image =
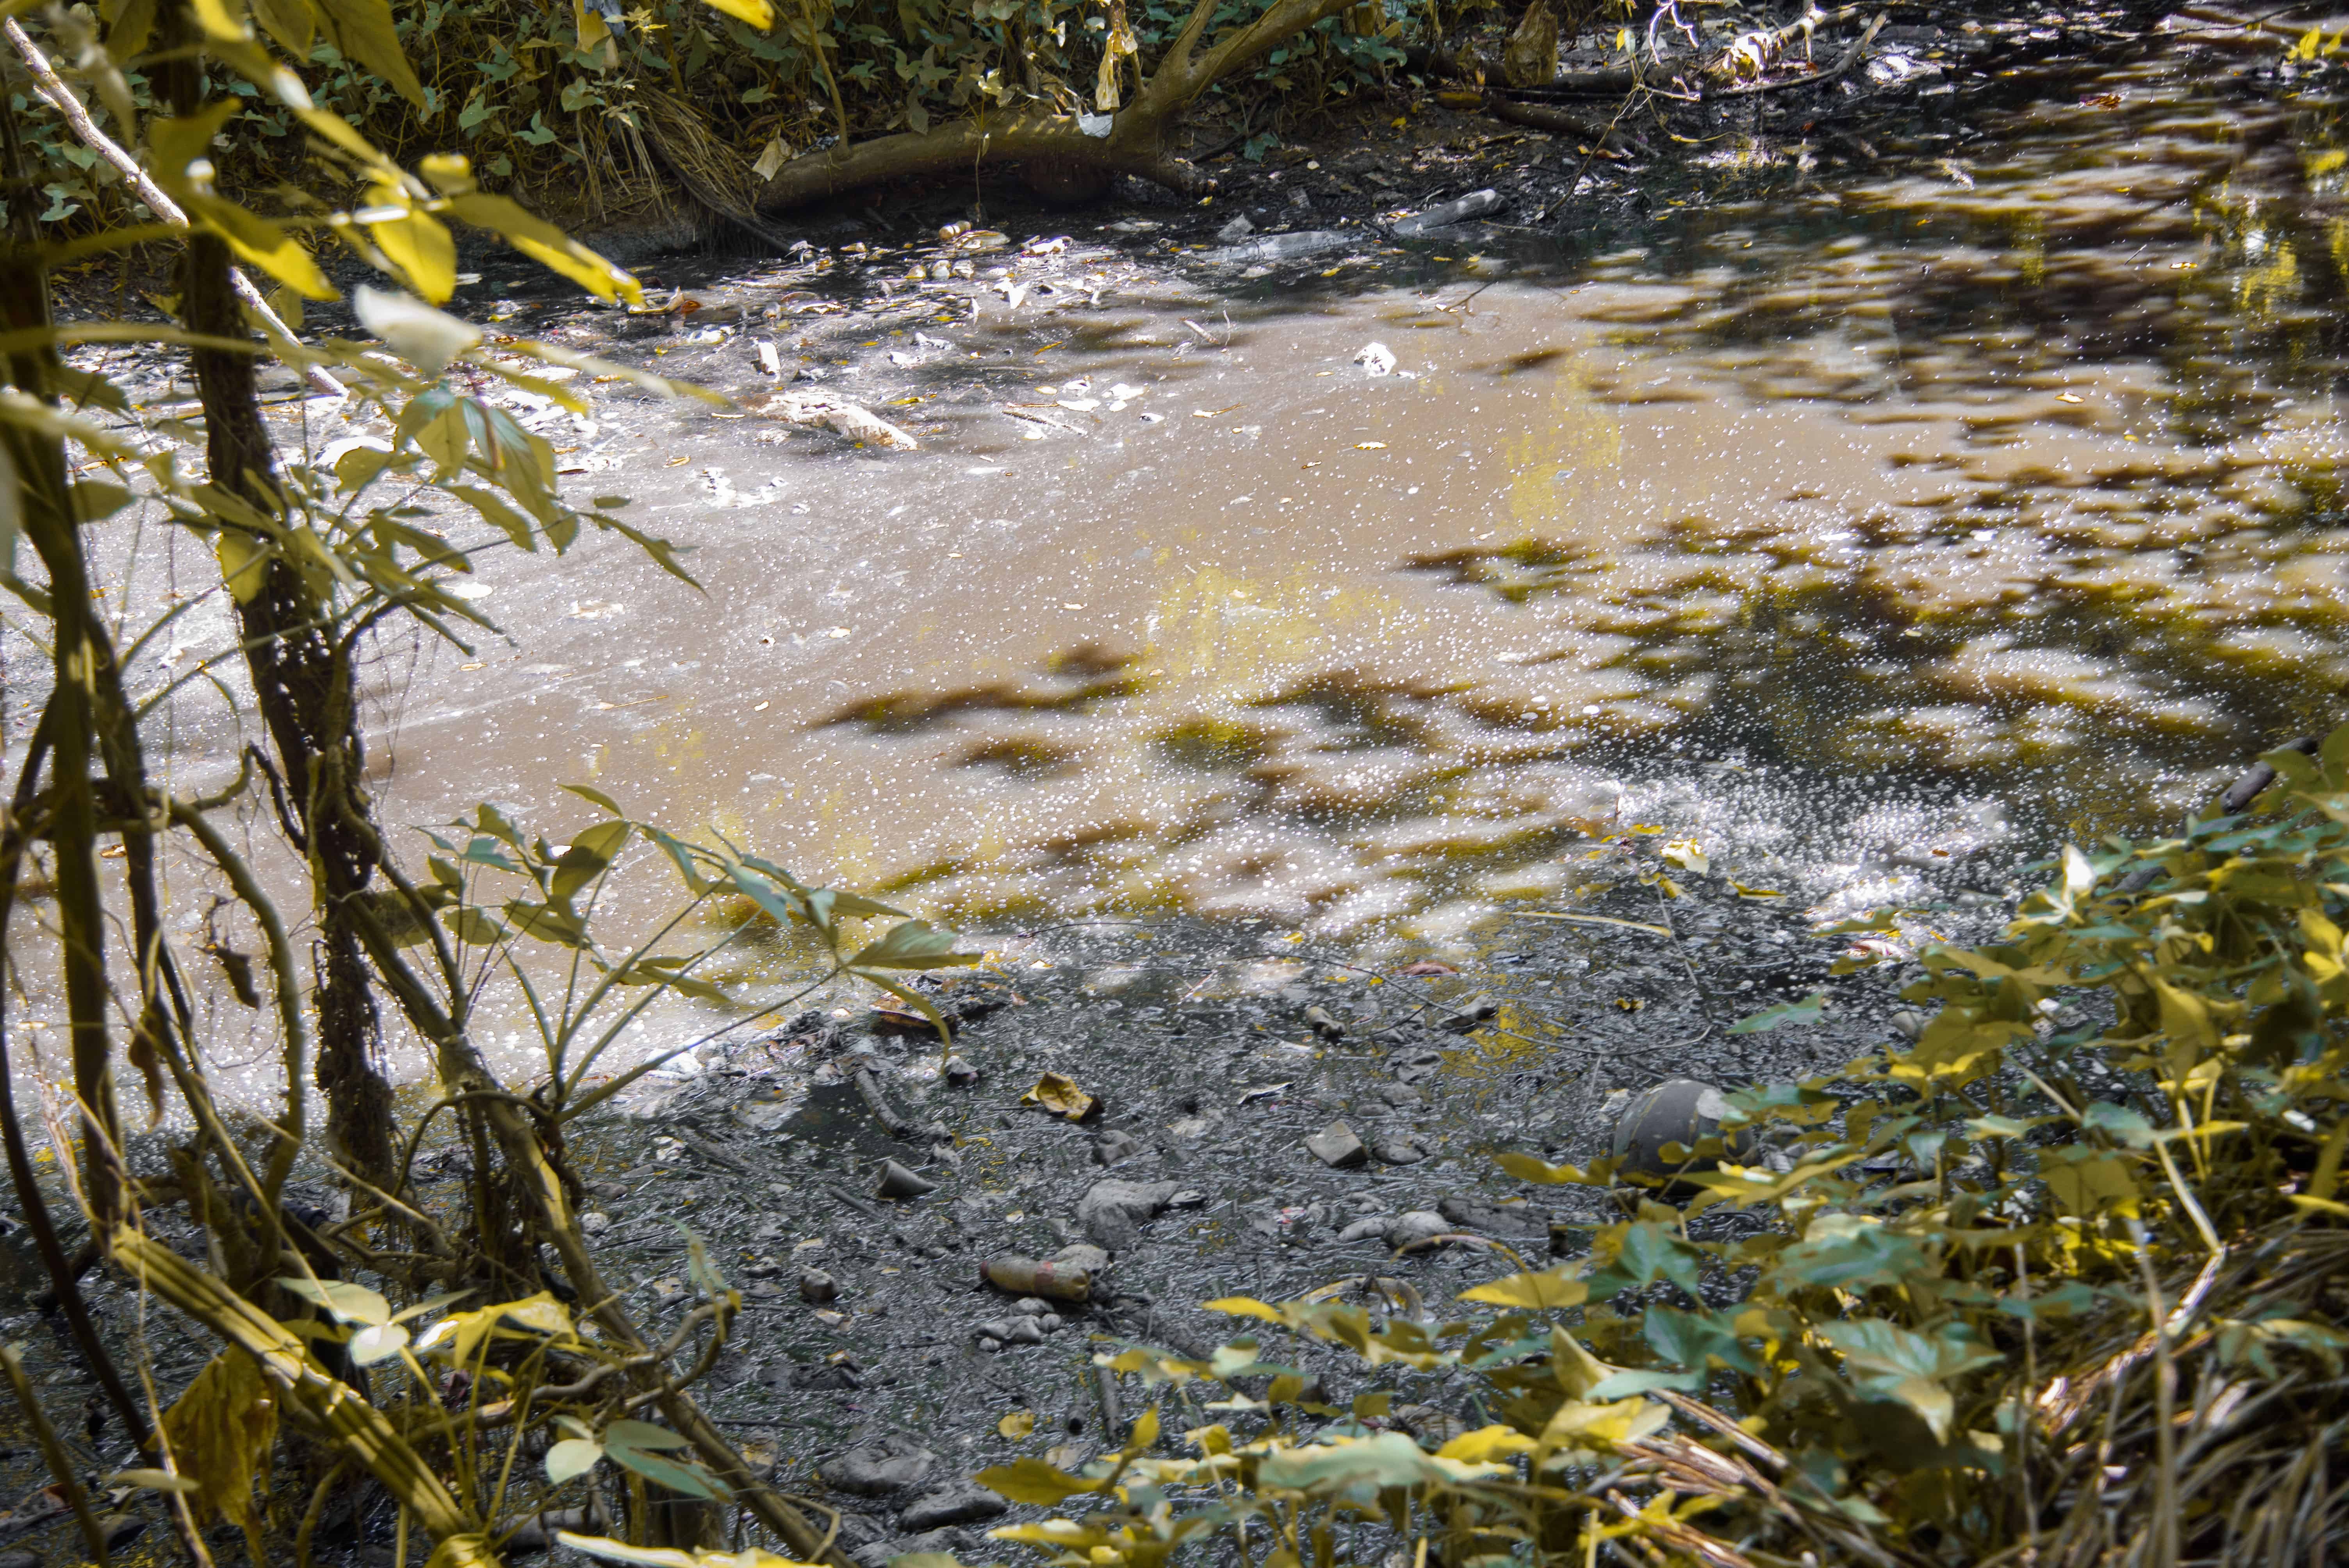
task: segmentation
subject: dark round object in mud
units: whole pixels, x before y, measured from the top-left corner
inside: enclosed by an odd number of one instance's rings
[[[1024,184],[1038,200],[1057,206],[1080,206],[1098,201],[1109,193],[1113,177],[1111,170],[1091,161],[1064,156],[1043,156],[1026,159],[1020,167]]]
[[[1678,1144],[1683,1151],[1692,1151],[1702,1138],[1720,1136],[1720,1120],[1729,1109],[1726,1096],[1717,1087],[1693,1079],[1674,1079],[1650,1088],[1633,1096],[1625,1107],[1614,1130],[1612,1150],[1621,1172],[1664,1178],[1687,1171],[1707,1171],[1716,1168],[1715,1160],[1682,1152],[1681,1158],[1666,1159],[1666,1147]],[[1733,1135],[1729,1143],[1732,1151],[1744,1140]]]

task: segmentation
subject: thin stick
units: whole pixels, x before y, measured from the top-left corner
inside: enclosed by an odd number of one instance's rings
[[[97,126],[43,54],[12,15],[0,25],[35,78],[37,89],[65,120],[78,138],[119,170],[141,201],[164,222],[181,228],[191,227],[185,212],[154,181],[131,155]],[[292,342],[296,335],[273,309],[241,268],[232,265],[229,279],[239,299],[271,331]],[[320,394],[343,399],[348,391],[321,366],[314,364],[305,369],[305,377]]]
[[[1860,36],[1834,65],[1825,71],[1807,76],[1755,84],[1726,90],[1717,96],[1723,98],[1748,96],[1795,88],[1823,85],[1840,77],[1853,67],[1888,19],[1888,14],[1879,14],[1868,26]]]
[[[16,1400],[34,1430],[47,1463],[76,1516],[90,1553],[103,1568],[109,1563],[104,1532],[91,1509],[89,1500],[76,1473],[72,1463],[24,1372],[21,1360],[13,1347],[0,1346],[0,1370],[4,1370]]]

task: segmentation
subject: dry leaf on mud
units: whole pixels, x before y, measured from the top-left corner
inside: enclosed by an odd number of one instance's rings
[[[1016,1409],[1004,1416],[998,1423],[998,1430],[1000,1436],[1009,1440],[1019,1440],[1029,1437],[1035,1429],[1036,1418],[1032,1410]]]
[[[1071,1080],[1059,1074],[1047,1073],[1042,1075],[1032,1088],[1023,1095],[1021,1103],[1033,1105],[1074,1122],[1081,1122],[1100,1111],[1099,1102]]]

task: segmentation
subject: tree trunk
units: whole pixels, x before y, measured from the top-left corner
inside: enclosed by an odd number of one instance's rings
[[[326,1098],[328,1147],[353,1171],[380,1187],[393,1177],[392,1095],[382,1059],[379,1022],[368,972],[353,923],[352,903],[367,897],[378,861],[362,779],[364,762],[349,645],[332,636],[329,610],[294,566],[273,556],[255,584],[237,584],[237,611],[256,699],[286,785],[310,869],[320,933],[316,959],[316,1083]],[[260,414],[254,355],[215,348],[191,350],[192,370],[205,413],[209,474],[212,485],[272,515],[283,511],[273,444]],[[199,231],[186,242],[181,309],[186,326],[195,334],[242,341],[252,338],[234,292],[226,242]],[[175,114],[190,117],[202,106],[194,60],[185,57],[162,67]]]

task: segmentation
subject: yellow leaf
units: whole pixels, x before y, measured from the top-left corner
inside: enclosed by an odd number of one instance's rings
[[[1019,1409],[1008,1413],[999,1421],[997,1429],[1000,1436],[1010,1440],[1022,1440],[1033,1433],[1036,1424],[1036,1418],[1031,1410]]]
[[[316,0],[323,27],[338,52],[367,67],[420,109],[426,104],[426,95],[398,41],[388,0]]]
[[[1095,1111],[1098,1102],[1071,1079],[1054,1072],[1041,1075],[1034,1087],[1022,1096],[1022,1103],[1032,1104],[1073,1121],[1082,1121]]]
[[[1437,1450],[1438,1457],[1472,1463],[1491,1462],[1510,1455],[1531,1451],[1537,1447],[1537,1441],[1505,1425],[1489,1425],[1450,1440]]]
[[[713,9],[763,30],[771,29],[774,22],[774,13],[768,0],[704,0]]]
[[[241,1349],[230,1348],[214,1357],[162,1418],[177,1470],[202,1489],[189,1499],[199,1518],[222,1517],[252,1533],[261,1522],[254,1496],[255,1481],[266,1475],[278,1424],[276,1392],[264,1378],[257,1360]]]
[[[1585,1279],[1567,1277],[1559,1269],[1537,1273],[1521,1273],[1506,1276],[1462,1293],[1457,1299],[1505,1306],[1532,1309],[1564,1308],[1582,1305],[1588,1298],[1588,1285]]]
[[[429,213],[409,211],[401,216],[367,224],[371,236],[399,271],[410,288],[436,305],[446,301],[452,295],[456,283],[456,252],[450,232]]]
[[[1024,1456],[1009,1466],[981,1470],[975,1478],[978,1483],[1014,1502],[1056,1507],[1069,1496],[1102,1491],[1103,1483],[1074,1476],[1038,1459]]]
[[[1287,1320],[1279,1310],[1254,1298],[1228,1297],[1216,1299],[1204,1304],[1203,1309],[1232,1315],[1253,1316],[1275,1323],[1282,1323]]]

